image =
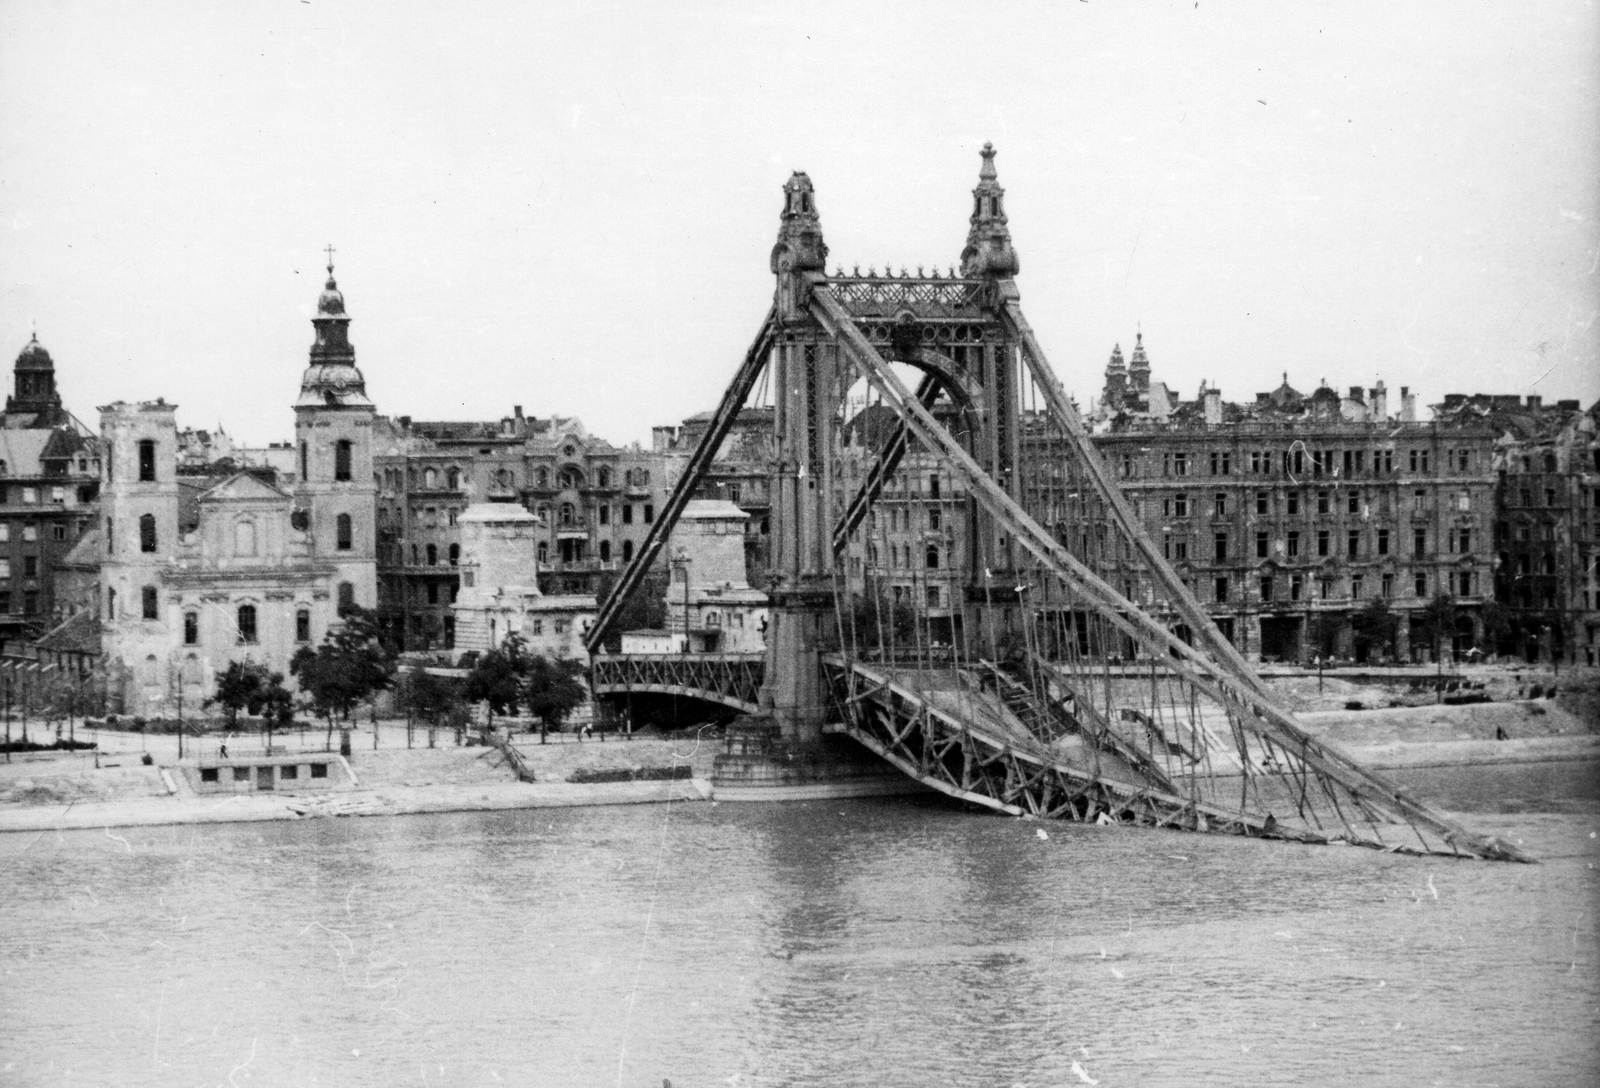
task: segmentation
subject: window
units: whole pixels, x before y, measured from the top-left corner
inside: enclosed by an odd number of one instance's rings
[[[1323,557],[1330,555],[1330,531],[1323,529],[1317,531],[1317,555]]]
[[[235,523],[235,544],[234,551],[236,556],[254,556],[256,552],[256,542],[255,525],[252,519],[241,519]]]
[[[1380,528],[1377,532],[1377,555],[1384,556],[1389,554],[1389,546],[1390,530],[1386,528]]]
[[[1228,535],[1225,533],[1216,533],[1214,539],[1215,559],[1218,561],[1226,560],[1228,549]]]
[[[207,783],[215,783],[219,781],[219,768],[214,767],[200,768],[200,777],[202,782]]]
[[[1215,600],[1219,603],[1224,603],[1228,600],[1229,588],[1229,579],[1226,577],[1217,577],[1214,581],[1214,592]]]
[[[1290,599],[1293,601],[1298,601],[1302,599],[1304,584],[1304,580],[1302,574],[1293,574],[1290,580]]]
[[[1227,514],[1227,495],[1223,493],[1219,493],[1214,496],[1214,517],[1225,517]]]
[[[336,481],[350,481],[352,477],[352,443],[346,439],[336,441],[335,448],[335,468],[334,477]]]
[[[1331,599],[1333,595],[1333,584],[1332,579],[1326,578],[1319,579],[1319,597],[1324,600]]]
[[[295,765],[281,765],[278,770],[280,780],[293,780],[298,778],[298,767]]]
[[[929,496],[934,499],[940,498],[941,494],[941,482],[940,477],[936,474],[928,476],[928,486]]]
[[[1255,552],[1257,558],[1267,558],[1269,554],[1269,534],[1264,531],[1258,531],[1255,538],[1256,546]]]
[[[1211,475],[1231,475],[1231,452],[1219,451],[1213,451],[1210,455]]]
[[[38,489],[33,487],[24,487],[22,490],[22,502],[25,504],[37,504],[38,500]]]
[[[1426,490],[1414,490],[1413,497],[1413,511],[1417,513],[1421,513],[1426,511]]]
[[[1358,490],[1353,489],[1347,493],[1347,513],[1357,516],[1361,511],[1360,494]]]
[[[153,440],[145,439],[138,442],[138,481],[143,482],[152,482],[156,480],[156,473],[155,456],[156,444]]]
[[[328,763],[311,763],[309,766],[309,777],[313,779],[324,779],[328,777]]]
[[[1268,515],[1270,511],[1270,497],[1268,492],[1264,491],[1257,491],[1255,501],[1256,513],[1259,515]]]
[[[930,530],[938,530],[941,528],[942,520],[941,510],[935,508],[928,509],[928,526]]]
[[[1270,602],[1273,600],[1274,588],[1274,579],[1270,576],[1264,576],[1259,579],[1260,598],[1262,602]]]
[[[158,594],[157,587],[150,585],[142,586],[141,596],[142,610],[142,618],[148,620],[154,620],[159,618]]]
[[[1468,489],[1463,489],[1458,492],[1457,501],[1457,508],[1459,512],[1469,512],[1471,508],[1471,493]]]
[[[311,618],[309,610],[303,608],[296,611],[296,642],[306,643],[311,641]]]
[[[341,614],[355,605],[353,584],[349,582],[341,582],[338,586],[337,594],[338,604],[338,609]]]
[[[452,567],[458,566],[460,554],[460,545],[454,543],[449,546],[448,553],[448,564]]]
[[[1178,476],[1187,476],[1189,464],[1186,452],[1178,452],[1174,454],[1174,474]]]
[[[653,510],[653,505],[644,503],[642,513],[644,524],[649,524],[653,522],[654,511]]]
[[[633,558],[634,546],[632,541],[624,541],[622,547],[622,558],[624,562],[630,562]]]
[[[157,549],[156,521],[154,516],[150,514],[140,516],[139,523],[140,549],[141,553],[155,553]]]
[[[431,605],[435,605],[439,603],[438,588],[438,583],[429,582],[426,587],[426,595],[427,603]]]
[[[117,615],[116,606],[117,594],[115,588],[108,588],[107,593],[107,607],[106,618],[109,620],[115,620]],[[4,611],[10,612],[9,606]],[[9,600],[9,594],[7,596]]]
[[[1391,598],[1394,594],[1394,575],[1390,573],[1384,573],[1381,578],[1381,595],[1385,598]]]
[[[1296,491],[1289,491],[1286,496],[1286,512],[1290,515],[1298,515],[1300,512],[1300,494]]]
[[[633,504],[623,504],[621,507],[621,516],[622,524],[633,524]]]
[[[1414,573],[1414,595],[1420,598],[1427,597],[1427,576],[1425,572],[1419,571]]]
[[[939,549],[935,546],[928,546],[925,552],[925,567],[930,570],[939,568]]]
[[[541,541],[537,547],[537,563],[546,565],[549,561],[549,552],[548,543]]]
[[[422,485],[424,490],[433,490],[437,489],[438,477],[437,470],[432,467],[426,467],[423,472],[422,479]]]
[[[1132,455],[1124,452],[1121,456],[1121,475],[1125,478],[1130,478],[1134,476],[1134,459]]]
[[[1188,508],[1187,495],[1183,493],[1178,493],[1174,498],[1174,513],[1176,517],[1188,517]]]
[[[1347,557],[1354,558],[1358,557],[1359,552],[1360,534],[1360,530],[1349,530],[1347,533]]]
[[[559,521],[562,526],[571,526],[575,523],[576,517],[576,510],[574,504],[570,502],[562,502],[559,508]]]
[[[37,577],[38,573],[38,557],[30,555],[23,558],[23,571],[24,577],[31,578]]]
[[[247,766],[234,766],[232,769],[232,776],[234,781],[238,782],[242,781],[246,782],[250,780],[251,776],[251,767]]]
[[[0,579],[9,579],[11,576],[11,566],[10,559],[0,558]]]
[[[1425,449],[1421,450],[1414,449],[1409,451],[1410,472],[1428,473],[1429,451]]]
[[[1286,547],[1286,555],[1291,558],[1299,556],[1300,533],[1297,531],[1291,531],[1287,534]]]
[[[1364,581],[1362,576],[1358,575],[1351,578],[1351,597],[1354,599],[1360,599],[1363,595],[1363,589]]]
[[[1174,560],[1182,560],[1186,561],[1188,558],[1188,542],[1187,538],[1179,538],[1174,541],[1173,556]]]
[[[23,526],[22,537],[23,542],[34,542],[38,540],[37,524],[30,520],[24,522]]]
[[[1328,514],[1330,511],[1330,493],[1326,491],[1319,491],[1317,494],[1317,513],[1322,514]]]
[[[255,644],[257,640],[257,614],[255,606],[250,604],[244,604],[237,608],[237,618],[238,640],[240,644]]]
[[[1423,557],[1426,553],[1426,530],[1419,528],[1413,530],[1413,556],[1418,558]]]
[[[436,566],[438,558],[437,544],[429,543],[425,547],[426,563],[429,566]]]
[[[598,524],[603,526],[609,524],[610,520],[610,508],[609,504],[601,504],[597,509]]]
[[[600,559],[604,562],[609,562],[611,559],[612,549],[610,541],[600,541],[599,548]]]

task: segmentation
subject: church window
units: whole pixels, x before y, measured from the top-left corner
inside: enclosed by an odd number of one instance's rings
[[[199,614],[191,610],[184,613],[184,645],[196,645],[199,641]]]
[[[301,441],[299,445],[300,473],[301,480],[305,480],[308,476],[308,461],[309,457],[308,444],[306,441]]]
[[[341,439],[335,445],[335,481],[348,481],[352,479],[352,444],[349,440]]]
[[[250,604],[241,604],[237,610],[238,642],[242,644],[253,644],[257,642],[257,615],[255,606]]]
[[[114,544],[113,519],[108,516],[105,523],[106,528],[105,530],[107,550],[107,554],[114,554]]]
[[[145,439],[138,442],[138,479],[142,482],[151,482],[156,479],[155,460],[155,444],[153,440]]]
[[[256,555],[256,538],[254,521],[249,519],[241,519],[235,523],[235,555],[245,557]]]
[[[352,520],[349,514],[341,513],[336,517],[336,549],[347,551],[353,548],[353,539]]]
[[[621,508],[621,518],[622,524],[633,524],[633,504],[624,504]]]
[[[436,566],[438,557],[437,545],[432,543],[426,544],[426,561],[428,566]]]
[[[156,521],[153,515],[145,514],[139,518],[140,552],[145,553],[155,553],[157,549]]]
[[[598,523],[601,525],[608,525],[610,521],[610,506],[607,504],[603,504],[598,507]]]
[[[448,554],[448,562],[451,567],[455,567],[459,564],[460,550],[459,544],[453,543],[449,545]]]
[[[610,541],[601,541],[599,547],[601,561],[610,561],[611,557],[611,545]]]
[[[633,559],[634,547],[632,541],[624,541],[622,548],[622,557],[625,562],[629,562]]]
[[[548,469],[541,467],[536,470],[536,486],[540,488],[547,488],[549,479]]]
[[[434,490],[437,486],[438,479],[436,469],[429,467],[423,471],[423,488],[426,490]]]
[[[569,466],[561,470],[559,481],[560,489],[575,489],[581,487],[581,478],[579,472],[574,468]]]
[[[349,582],[340,582],[338,588],[338,609],[341,614],[355,605],[353,584]]]
[[[930,546],[926,549],[925,558],[925,564],[927,569],[939,569],[939,551],[937,547]]]
[[[156,620],[159,614],[157,587],[151,585],[142,586],[141,598],[142,606],[142,618],[148,620]]]

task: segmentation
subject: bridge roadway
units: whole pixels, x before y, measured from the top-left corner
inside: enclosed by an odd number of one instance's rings
[[[1331,837],[1320,829],[1285,819],[1295,807],[1291,797],[1275,797],[1269,806],[1245,805],[1243,791],[1225,799],[1214,773],[1200,774],[1194,760],[1162,761],[1130,732],[1082,724],[1059,702],[1046,707],[991,665],[954,672],[922,670],[904,665],[859,662],[833,654],[824,660],[836,707],[826,731],[848,736],[906,775],[949,796],[1008,814],[1079,820],[1110,820],[1316,841]],[[763,654],[597,654],[592,660],[591,685],[596,696],[654,693],[689,697],[757,714],[765,664]],[[1240,788],[1242,767],[1228,777]]]

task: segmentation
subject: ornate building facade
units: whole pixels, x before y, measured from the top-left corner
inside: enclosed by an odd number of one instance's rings
[[[113,675],[113,693],[123,712],[145,716],[194,711],[214,687],[214,677],[233,660],[251,660],[285,674],[296,649],[319,642],[345,606],[376,604],[374,511],[376,504],[371,448],[374,412],[347,333],[350,320],[330,268],[314,321],[316,337],[295,403],[295,444],[279,448],[289,470],[261,464],[241,470],[233,459],[196,460],[183,456],[174,405],[160,400],[101,408],[102,449],[99,592],[103,648]]]
[[[74,613],[74,596],[58,592],[57,570],[85,534],[92,531],[100,474],[100,448],[92,433],[63,407],[50,354],[35,337],[19,352],[14,365],[14,388],[0,417],[0,639],[36,638]]]

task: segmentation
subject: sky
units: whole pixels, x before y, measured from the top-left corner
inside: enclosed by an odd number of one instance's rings
[[[36,326],[69,407],[94,427],[99,404],[166,397],[185,426],[218,426],[250,444],[287,439],[329,243],[369,392],[384,414],[443,420],[567,414],[619,445],[714,406],[761,322],[774,286],[767,264],[790,171],[811,174],[832,266],[950,266],[963,247],[982,143],[992,140],[1018,254],[1023,308],[1063,381],[1082,403],[1098,393],[1110,348],[1143,330],[1155,377],[1192,398],[1203,380],[1242,401],[1279,383],[1410,386],[1426,405],[1453,391],[1599,397],[1600,15],[1594,2],[1158,3],[523,4],[266,0],[250,4],[140,3],[0,3],[0,350],[14,358]]]

